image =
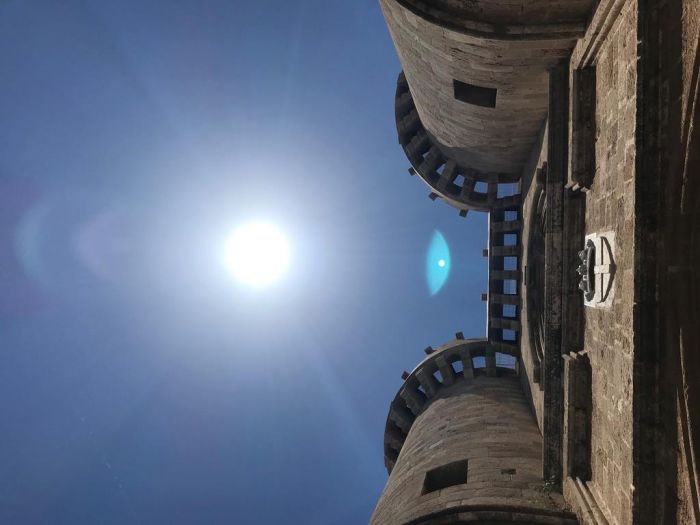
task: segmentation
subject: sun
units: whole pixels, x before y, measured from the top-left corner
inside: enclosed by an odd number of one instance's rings
[[[251,222],[238,227],[227,240],[226,247],[226,258],[227,266],[237,280],[245,284],[258,287],[270,284],[279,279],[285,272],[289,264],[289,246],[286,237],[275,225],[262,222]]]

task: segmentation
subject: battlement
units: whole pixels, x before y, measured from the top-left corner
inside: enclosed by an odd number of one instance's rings
[[[425,128],[422,123],[403,72],[398,76],[395,103],[395,113],[399,142],[411,164],[409,173],[419,176],[431,189],[430,198],[438,197],[459,210],[464,217],[468,210],[486,211],[519,205],[519,195],[499,197],[499,184],[511,184],[519,181],[519,175],[500,172],[484,172],[461,164],[453,158],[443,153],[436,140]]]
[[[427,409],[432,402],[442,396],[444,390],[460,382],[482,376],[494,377],[504,375],[517,375],[517,369],[496,366],[496,349],[484,339],[456,339],[436,349],[428,348],[430,354],[418,364],[410,374],[405,375],[403,384],[391,404],[385,430],[384,445],[385,466],[390,474],[403,446],[405,440],[416,418]],[[499,352],[506,351],[510,355],[517,356],[517,346],[505,348],[499,348]]]

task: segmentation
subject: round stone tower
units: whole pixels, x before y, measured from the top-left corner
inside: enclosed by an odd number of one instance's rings
[[[548,111],[548,69],[569,56],[577,39],[583,35],[593,0],[383,0],[379,1],[403,68],[398,81],[395,104],[399,140],[412,165],[412,173],[417,173],[431,189],[431,198],[439,197],[464,212],[471,209],[487,211],[501,204],[498,185],[517,182],[538,139]]]
[[[497,366],[495,352],[486,340],[467,340],[457,339],[435,350],[428,349],[429,355],[409,374],[404,374],[404,382],[391,405],[385,431],[385,463],[390,476],[370,521],[371,525],[446,524],[470,523],[577,524],[574,516],[562,509],[561,498],[542,480],[542,439],[522,390],[517,369]]]

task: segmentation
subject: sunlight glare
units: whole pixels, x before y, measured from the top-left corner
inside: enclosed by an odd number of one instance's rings
[[[289,248],[287,240],[280,230],[272,224],[255,222],[243,225],[234,231],[228,240],[226,248],[226,258],[229,269],[240,282],[254,286],[260,286],[272,283],[284,273],[289,263]]]

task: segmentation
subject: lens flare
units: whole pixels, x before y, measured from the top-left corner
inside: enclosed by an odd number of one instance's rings
[[[445,284],[449,276],[450,270],[450,254],[448,245],[444,237],[439,231],[434,231],[426,257],[426,277],[429,290],[431,295],[437,294]]]

